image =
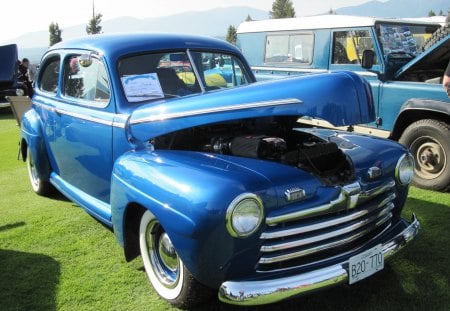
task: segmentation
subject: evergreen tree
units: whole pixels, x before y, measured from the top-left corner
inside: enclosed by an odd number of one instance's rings
[[[101,33],[102,27],[100,25],[102,17],[102,14],[95,14],[94,6],[94,2],[93,1],[92,14],[92,18],[93,19],[89,20],[87,27],[86,25],[86,30],[87,34],[97,34]]]
[[[57,43],[62,41],[61,33],[62,35],[62,30],[59,29],[59,27],[58,23],[54,23],[52,22],[49,26],[49,34],[50,32],[49,39],[49,45],[51,46]]]
[[[275,0],[272,5],[272,11],[269,12],[270,17],[274,19],[281,18],[290,18],[295,17],[295,11],[291,0]]]
[[[234,45],[236,44],[237,38],[237,30],[235,26],[231,25],[228,28],[226,36],[226,41]]]
[[[249,14],[248,14],[245,20],[246,22],[250,21],[254,21],[253,20]]]
[[[436,16],[435,12],[432,10],[431,9],[428,13],[428,17]]]

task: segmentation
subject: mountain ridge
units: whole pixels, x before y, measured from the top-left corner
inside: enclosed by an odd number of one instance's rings
[[[228,25],[235,25],[236,27],[250,15],[252,19],[257,20],[269,18],[269,12],[245,6],[235,6],[237,7],[220,8],[204,11],[192,11],[168,16],[147,18],[138,18],[125,16],[103,21],[101,25],[104,33],[153,31],[162,32],[176,32],[205,35],[221,38],[225,38]],[[337,14],[383,17],[422,17],[427,16],[429,11],[433,10],[436,14],[441,10],[446,13],[450,8],[446,0],[429,0],[425,3],[421,0],[391,0],[384,2],[373,0],[360,5],[336,9]],[[28,57],[33,64],[39,62],[40,58],[47,48],[49,35],[47,29],[28,33],[0,44],[16,43],[19,47],[19,58]],[[65,40],[86,35],[85,24],[62,28],[62,38]],[[396,12],[395,16],[390,16],[391,12]]]

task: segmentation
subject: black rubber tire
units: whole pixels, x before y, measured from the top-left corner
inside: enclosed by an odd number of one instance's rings
[[[432,119],[424,119],[414,122],[408,126],[400,137],[399,142],[408,147],[413,155],[415,160],[415,173],[413,179],[413,185],[421,188],[438,191],[444,191],[450,189],[450,125],[440,121]]]
[[[139,242],[141,257],[143,261],[144,267],[151,284],[158,295],[176,307],[184,309],[188,309],[200,305],[212,297],[212,290],[198,282],[187,269],[176,253],[167,234],[156,218],[150,211],[146,210],[141,217],[139,229]],[[164,235],[165,239],[160,238]],[[162,251],[166,253],[161,255]]]
[[[445,24],[433,33],[431,37],[425,41],[423,45],[423,49],[424,51],[429,48],[436,43],[442,39],[450,33],[450,29],[449,24]]]
[[[43,180],[39,177],[34,164],[34,160],[29,148],[27,150],[26,161],[28,173],[29,178],[31,186],[34,192],[38,194],[43,196],[47,196],[53,193],[54,189],[50,182]]]

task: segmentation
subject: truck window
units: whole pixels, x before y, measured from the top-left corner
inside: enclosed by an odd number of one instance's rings
[[[313,55],[313,33],[304,33],[302,34],[281,34],[267,35],[266,40],[265,59],[265,63],[274,63],[291,66],[294,65],[302,65],[311,64]]]
[[[333,45],[332,64],[360,64],[363,52],[363,51],[368,49],[373,50],[373,40],[368,30],[350,30],[346,31],[337,31],[333,33]],[[377,64],[377,59],[375,59],[373,64]]]
[[[377,34],[381,43],[385,57],[392,53],[407,53],[413,56],[416,56],[422,52],[422,47],[425,41],[437,30],[438,26],[424,25],[377,24]]]

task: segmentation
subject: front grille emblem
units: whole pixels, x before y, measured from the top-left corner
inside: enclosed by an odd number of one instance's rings
[[[288,189],[285,191],[285,195],[286,201],[290,202],[299,200],[303,199],[306,195],[305,190],[299,187],[295,187],[293,188]]]

